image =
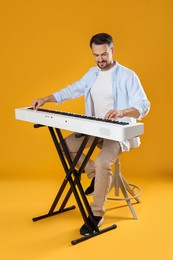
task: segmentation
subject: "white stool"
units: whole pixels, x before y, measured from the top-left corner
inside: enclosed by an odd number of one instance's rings
[[[127,203],[129,207],[134,218],[135,219],[137,220],[138,219],[132,204],[130,200],[135,199],[137,203],[140,203],[140,201],[138,197],[141,193],[142,192],[140,188],[137,186],[133,184],[128,184],[127,182],[121,173],[120,166],[120,162],[119,158],[118,158],[115,164],[115,170],[112,179],[112,185],[111,183],[110,192],[113,187],[115,188],[115,197],[108,197],[108,200],[126,200]],[[119,194],[120,188],[124,197],[122,198],[119,197]]]

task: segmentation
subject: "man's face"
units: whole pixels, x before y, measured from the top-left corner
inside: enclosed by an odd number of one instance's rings
[[[92,46],[92,51],[95,59],[98,66],[101,70],[106,70],[110,69],[113,65],[113,48],[110,48],[108,45],[108,44],[97,45],[93,43]]]

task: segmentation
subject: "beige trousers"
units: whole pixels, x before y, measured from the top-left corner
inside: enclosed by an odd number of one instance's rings
[[[99,145],[100,151],[97,156],[95,162],[90,159],[87,164],[85,168],[85,172],[86,172],[89,178],[95,177],[95,182],[93,198],[93,202],[91,206],[92,211],[95,216],[103,216],[105,212],[105,204],[110,187],[112,179],[112,165],[116,160],[120,154],[121,150],[119,142],[106,139],[101,139]],[[82,142],[84,137],[76,138],[74,133],[65,139],[71,157],[73,160]],[[80,167],[85,157],[85,154],[82,154],[78,162],[77,167]],[[86,148],[90,147],[94,137],[90,137],[88,142]]]

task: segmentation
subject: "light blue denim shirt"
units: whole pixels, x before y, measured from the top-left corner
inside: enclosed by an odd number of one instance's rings
[[[115,68],[112,73],[112,77],[113,99],[114,109],[120,110],[125,109],[132,107],[136,108],[139,111],[140,115],[137,119],[139,120],[146,116],[149,111],[150,107],[150,103],[145,93],[138,77],[135,72],[123,66],[116,62]],[[99,67],[93,67],[78,81],[71,84],[57,92],[53,93],[54,96],[58,104],[70,99],[79,98],[77,97],[84,96],[85,98],[85,109],[87,117],[93,115],[93,107],[91,95],[91,89],[100,69]],[[139,146],[140,143],[139,138],[133,138],[133,140],[129,140],[126,142],[122,142],[121,145],[123,151],[128,150],[131,148]],[[117,119],[120,121],[136,122],[136,118],[127,117]]]

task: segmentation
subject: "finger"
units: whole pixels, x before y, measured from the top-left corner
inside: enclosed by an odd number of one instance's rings
[[[32,102],[32,106],[35,111],[36,102],[35,98]]]
[[[105,119],[109,119],[113,111],[111,109],[110,111],[106,113],[105,118]]]
[[[36,110],[39,108],[39,103],[35,100],[33,103],[33,109]]]
[[[117,111],[113,111],[115,112],[111,112],[113,113],[111,114],[109,119],[115,120],[119,117],[119,113]]]
[[[34,111],[36,109],[35,104],[36,103],[32,103],[32,107]]]
[[[109,120],[117,118],[116,117],[116,113],[117,112],[113,111],[109,114],[108,118]]]
[[[35,108],[36,111],[39,109],[40,105],[37,101]]]

